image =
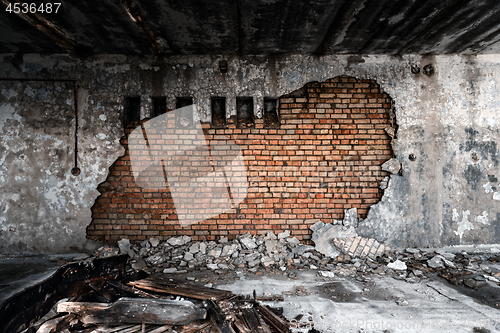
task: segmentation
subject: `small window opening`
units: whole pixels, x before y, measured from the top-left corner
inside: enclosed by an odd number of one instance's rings
[[[254,123],[253,106],[253,97],[238,97],[236,101],[237,117],[237,127],[241,128],[245,128],[252,127]]]
[[[124,118],[124,127],[127,127],[132,124],[136,122],[140,122],[140,96],[134,96],[130,97],[126,97],[125,99]]]
[[[264,125],[265,127],[274,128],[278,128],[279,126],[279,121],[277,109],[278,101],[276,98],[264,98]]]
[[[166,97],[152,97],[153,107],[151,118],[154,118],[162,114],[164,114],[167,112],[167,108]]]
[[[212,96],[211,101],[212,126],[215,127],[224,127],[226,124],[226,99],[223,97],[213,97]]]
[[[177,120],[177,124],[182,128],[183,127],[188,127],[192,126],[193,120],[193,109],[191,108],[185,108],[187,109],[181,111]],[[193,98],[191,97],[177,97],[176,100],[176,109],[180,109],[193,104]]]

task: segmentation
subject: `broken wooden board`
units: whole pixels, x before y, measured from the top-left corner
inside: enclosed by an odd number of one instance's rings
[[[141,323],[163,325],[186,325],[195,320],[201,319],[205,319],[207,314],[206,310],[197,307],[192,303],[188,301],[177,301],[157,299],[131,298],[121,298],[113,303],[68,302],[59,303],[57,306],[57,312],[77,313],[81,321],[86,324],[115,323]]]
[[[218,301],[233,296],[233,292],[206,287],[190,283],[186,283],[178,281],[171,281],[157,277],[150,277],[145,279],[129,282],[128,285],[141,289],[151,291],[189,297],[194,299],[203,300],[209,300]]]
[[[281,318],[268,308],[267,306],[263,305],[258,305],[257,308],[258,311],[267,322],[267,323],[280,333],[291,333],[290,329],[290,325],[289,322]]]

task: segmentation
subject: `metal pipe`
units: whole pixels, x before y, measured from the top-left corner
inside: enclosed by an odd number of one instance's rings
[[[79,175],[81,171],[78,166],[78,117],[77,94],[77,80],[67,79],[38,79],[16,78],[0,78],[0,81],[8,81],[31,82],[68,82],[72,83],[73,87],[74,102],[75,122],[75,131],[74,142],[75,157],[74,166],[71,170],[72,175],[77,176]]]

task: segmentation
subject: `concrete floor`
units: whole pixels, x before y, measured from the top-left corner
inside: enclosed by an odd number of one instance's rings
[[[268,302],[272,307],[282,307],[284,316],[298,327],[293,331],[308,332],[312,327],[321,332],[444,332],[500,332],[500,285],[487,281],[487,286],[474,290],[463,286],[459,287],[451,285],[444,280],[434,277],[413,284],[387,276],[372,276],[368,278],[356,276],[323,278],[318,275],[318,271],[310,270],[295,270],[296,278],[289,278],[289,270],[280,274],[267,274],[259,275],[238,270],[233,280],[221,279],[214,283],[214,287],[229,290],[236,294],[251,295],[255,289],[257,296],[268,296],[277,295],[284,296],[284,302]],[[0,304],[18,292],[49,277],[62,264],[74,258],[80,258],[78,254],[28,257],[0,258]],[[500,270],[500,263],[496,264],[495,270]],[[198,272],[206,276],[212,272]]]
[[[255,290],[258,296],[268,294],[294,293],[285,297],[283,302],[268,303],[274,307],[283,307],[285,317],[301,326],[297,331],[307,332],[314,322],[314,328],[322,332],[451,332],[500,332],[500,310],[481,303],[481,291],[476,291],[474,297],[469,296],[445,282],[436,279],[412,284],[389,277],[377,277],[367,282],[361,282],[351,278],[334,278],[326,282],[313,271],[297,272],[297,279],[293,280],[285,277],[280,278],[265,276],[257,279],[241,276],[239,280],[229,284],[217,285],[218,288],[229,290],[237,294],[250,294]],[[500,294],[499,285],[490,284],[498,298]]]

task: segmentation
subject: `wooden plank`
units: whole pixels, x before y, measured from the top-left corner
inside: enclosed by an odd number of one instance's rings
[[[69,316],[70,315],[65,315],[67,316],[58,317],[47,321],[40,326],[36,332],[37,333],[50,333],[55,331],[59,322],[63,321],[65,318]]]
[[[220,333],[233,333],[234,331],[231,326],[227,323],[226,318],[222,313],[220,309],[216,303],[210,300],[207,300],[207,306],[206,304],[210,318],[214,324],[214,326],[217,330]]]
[[[168,330],[173,326],[171,325],[165,325],[160,327],[159,327],[148,332],[149,333],[160,333],[164,332]]]
[[[195,333],[213,324],[212,323],[209,319],[206,320],[202,322],[198,321],[197,321],[190,324],[191,325],[184,326],[180,332],[181,333]]]
[[[269,309],[267,306],[263,305],[259,305],[258,304],[257,309],[264,319],[265,320],[276,330],[281,333],[291,333],[290,328],[290,324],[285,320],[281,318]]]
[[[244,319],[252,333],[260,333],[262,332],[267,333],[271,333],[271,331],[268,325],[260,318],[259,319],[259,315],[257,312],[254,308],[246,308],[241,310]]]
[[[186,325],[195,320],[206,318],[206,310],[198,308],[192,303],[187,301],[179,301],[135,298],[122,298],[113,303],[62,302],[58,304],[57,311],[62,312],[77,313],[83,323],[88,324],[113,323],[142,323],[162,325]]]
[[[136,288],[125,285],[118,281],[112,281],[110,280],[106,282],[106,283],[115,288],[123,291],[131,296],[137,296],[143,298],[148,298],[161,299],[161,297],[156,295],[151,294],[143,291]]]
[[[234,319],[233,325],[238,329],[240,333],[251,333],[251,331],[243,320],[237,316],[235,316],[235,321]]]
[[[262,316],[258,311],[254,310],[256,315],[259,320],[260,325],[261,329],[261,332],[266,333],[272,333],[271,329],[265,320],[264,320]]]
[[[216,301],[229,298],[233,296],[233,292],[206,287],[193,283],[187,283],[179,281],[171,281],[157,277],[150,277],[145,279],[126,283],[130,286],[145,290],[188,297],[201,300],[211,300]]]

